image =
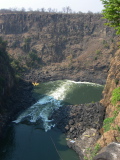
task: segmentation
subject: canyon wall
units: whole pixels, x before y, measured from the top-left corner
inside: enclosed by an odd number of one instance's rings
[[[14,80],[13,69],[15,76],[19,76],[26,80],[33,82],[37,82],[53,80],[60,79],[72,79],[78,81],[89,81],[104,84],[106,83],[105,88],[103,92],[103,99],[101,100],[101,104],[106,107],[106,112],[105,119],[110,121],[107,125],[109,128],[106,129],[106,124],[103,124],[103,128],[99,131],[102,135],[98,142],[102,148],[111,142],[114,141],[120,142],[120,112],[119,114],[120,101],[117,101],[115,105],[111,102],[113,95],[113,90],[120,87],[120,50],[117,49],[120,45],[119,41],[119,37],[115,35],[115,31],[103,24],[107,21],[101,18],[101,14],[94,14],[90,13],[86,14],[66,14],[44,13],[29,13],[0,13],[0,35],[4,40],[4,44],[1,40],[0,47],[0,113],[6,110],[3,106],[3,100],[6,95],[10,93],[10,88],[14,85]],[[10,59],[9,59],[5,49],[6,41],[8,42],[7,49]],[[11,70],[10,64],[14,68]],[[25,84],[28,88],[30,86]],[[19,104],[19,111],[21,107]]]
[[[71,79],[79,81],[88,81],[100,83],[105,84],[106,79],[109,66],[110,60],[115,51],[117,45],[117,37],[114,30],[113,30],[103,24],[107,21],[102,18],[101,14],[94,14],[90,13],[86,14],[83,13],[79,14],[66,14],[44,13],[32,13],[28,12],[26,13],[0,13],[0,34],[8,43],[8,52],[10,56],[13,60],[12,65],[17,71],[21,73],[22,77],[33,82],[34,81],[44,81],[60,79]]]
[[[10,93],[10,89],[13,87],[15,78],[14,77],[14,73],[12,67],[10,65],[10,60],[8,55],[6,51],[6,47],[7,43],[1,39],[0,40],[0,109],[2,108],[2,104],[4,97],[7,97]]]
[[[98,142],[102,147],[105,146],[111,142],[115,141],[116,142],[120,142],[120,129],[119,131],[120,125],[120,90],[120,50],[117,50],[114,56],[111,60],[110,66],[110,70],[109,70],[105,87],[103,93],[103,98],[100,103],[106,107],[106,116],[103,125],[103,129],[102,136]],[[113,93],[114,91],[114,95]]]
[[[0,136],[1,134],[1,130],[2,132],[1,128],[3,127],[2,121],[1,123],[1,119],[2,115],[3,115],[7,112],[8,108],[7,109],[6,103],[7,99],[10,95],[11,90],[14,85],[15,81],[14,72],[11,66],[10,65],[10,60],[8,55],[6,51],[6,45],[7,45],[6,41],[3,41],[0,37]]]

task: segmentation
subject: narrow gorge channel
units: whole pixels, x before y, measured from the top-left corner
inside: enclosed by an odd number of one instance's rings
[[[74,160],[79,159],[78,155],[72,150],[68,148],[66,143],[65,136],[61,131],[55,128],[55,124],[54,119],[50,118],[54,111],[66,105],[72,105],[88,103],[95,102],[99,101],[101,98],[101,94],[104,86],[98,84],[86,82],[78,82],[67,80],[57,80],[59,81],[54,81],[42,83],[34,87],[33,95],[36,99],[36,103],[27,109],[22,113],[18,117],[15,121],[13,121],[10,127],[5,140],[0,147],[0,160],[41,160],[39,159],[45,160],[49,159],[50,160]]]

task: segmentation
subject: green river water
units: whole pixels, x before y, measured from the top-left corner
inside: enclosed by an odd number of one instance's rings
[[[62,160],[75,160],[79,159],[78,155],[72,150],[68,148],[66,144],[65,135],[55,128],[53,121],[49,118],[54,111],[60,107],[67,104],[77,104],[95,102],[101,100],[101,95],[103,88],[103,86],[97,84],[85,82],[78,82],[67,80],[59,80],[50,82],[42,83],[35,87],[33,94],[36,99],[36,103],[32,106],[31,106],[20,115],[12,124],[10,128],[4,141],[0,145],[0,160]]]

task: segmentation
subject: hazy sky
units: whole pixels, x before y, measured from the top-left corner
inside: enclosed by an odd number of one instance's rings
[[[102,4],[100,0],[1,0],[0,7],[0,9],[7,8],[5,9],[14,8],[19,8],[17,9],[24,7],[25,9],[32,8],[34,10],[39,9],[37,8],[42,8],[49,9],[47,8],[58,9],[56,10],[61,11],[63,7],[69,6],[72,10],[78,12],[78,11],[85,12],[91,11],[94,12],[101,12],[101,11],[103,8]]]

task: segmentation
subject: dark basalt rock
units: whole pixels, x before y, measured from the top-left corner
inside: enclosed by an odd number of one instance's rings
[[[84,159],[84,156],[86,156],[86,151],[88,148],[92,148],[99,137],[100,137],[99,130],[102,126],[103,121],[105,113],[105,108],[98,102],[94,103],[85,104],[75,105],[70,105],[64,106],[60,108],[56,111],[54,112],[51,118],[54,119],[56,126],[57,127],[63,132],[67,135],[67,145],[78,153],[80,160]],[[87,158],[91,156],[87,154]]]
[[[69,105],[62,107],[58,110],[54,112],[51,118],[54,119],[56,126],[60,129],[65,133],[67,134],[67,137],[72,138],[76,138],[84,132],[88,128],[94,128],[98,130],[102,127],[102,123],[103,123],[105,109],[101,104],[97,102],[98,103],[93,103],[77,105]]]

